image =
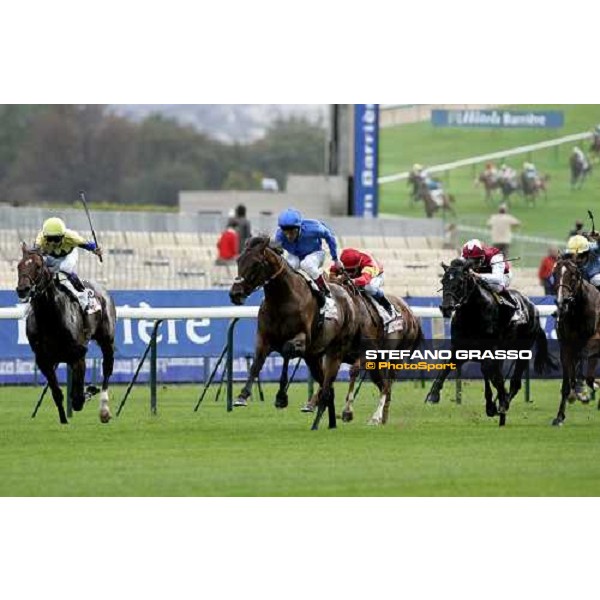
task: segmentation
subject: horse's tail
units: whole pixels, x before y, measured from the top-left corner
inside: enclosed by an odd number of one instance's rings
[[[534,370],[536,374],[541,375],[550,372],[558,367],[557,363],[549,352],[548,347],[548,341],[545,333],[538,321],[537,328],[537,333],[535,342],[536,346],[536,355],[534,361]]]

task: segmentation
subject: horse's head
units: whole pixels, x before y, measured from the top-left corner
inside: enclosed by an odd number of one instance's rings
[[[25,302],[34,297],[36,293],[45,287],[49,277],[49,273],[44,261],[43,256],[39,250],[30,248],[23,242],[22,247],[22,251],[23,255],[17,266],[18,280],[16,291],[20,300]]]
[[[271,241],[269,237],[254,237],[247,242],[245,249],[238,259],[238,276],[235,280],[230,290],[230,299],[233,304],[242,305],[247,297],[253,292],[275,278],[284,269],[285,265],[282,259],[282,249]]]
[[[567,310],[574,300],[581,287],[583,280],[581,273],[574,259],[570,255],[566,255],[559,258],[555,264],[553,274],[557,290],[557,305],[560,311]]]
[[[443,294],[442,304],[440,310],[445,318],[449,318],[455,310],[467,301],[475,285],[475,281],[470,272],[472,265],[469,261],[459,258],[452,261],[450,266],[443,264],[441,265],[444,270],[444,274],[442,278]]]

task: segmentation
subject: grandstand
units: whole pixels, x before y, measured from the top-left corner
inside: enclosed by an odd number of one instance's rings
[[[79,271],[82,276],[95,280],[112,290],[173,289],[201,289],[229,288],[236,273],[236,266],[215,266],[217,233],[174,232],[170,231],[99,231],[99,238],[105,252],[105,261],[101,264],[94,255],[80,251]],[[456,249],[445,247],[443,236],[436,235],[409,236],[377,235],[349,235],[338,235],[339,247],[356,247],[368,250],[385,265],[387,292],[405,297],[425,296],[429,297],[438,295],[441,261],[451,261],[456,255]],[[34,240],[36,230],[0,229],[0,289],[13,289],[16,284],[15,276],[21,239]],[[536,269],[515,269],[515,285],[529,295],[542,295],[542,289],[537,285]]]

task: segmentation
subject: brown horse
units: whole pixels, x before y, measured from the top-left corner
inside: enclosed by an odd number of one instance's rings
[[[18,277],[17,294],[22,301],[30,301],[31,308],[26,321],[26,333],[40,371],[46,378],[58,410],[60,423],[68,424],[63,403],[64,396],[57,379],[55,369],[59,363],[65,363],[72,368],[72,406],[75,411],[81,411],[86,401],[93,393],[84,391],[86,365],[85,361],[89,340],[84,332],[84,317],[78,301],[63,289],[45,264],[43,255],[36,249],[28,249],[24,243],[22,247],[23,256],[17,267]],[[112,298],[98,285],[85,282],[86,287],[93,290],[102,310],[88,316],[90,338],[95,340],[101,349],[103,357],[103,381],[100,396],[100,420],[106,424],[111,418],[109,406],[108,389],[109,380],[113,370],[116,311]]]
[[[454,196],[444,192],[441,194],[434,194],[428,187],[426,182],[422,177],[418,181],[418,199],[423,201],[425,208],[426,216],[431,219],[437,211],[441,210],[445,213],[448,212],[453,216],[457,216],[452,206],[455,202]]]
[[[415,350],[424,338],[419,320],[403,300],[392,295],[387,296],[390,302],[394,306],[399,317],[397,321],[402,327],[389,327],[389,332],[384,329],[382,320],[372,301],[362,292],[355,287],[347,275],[341,275],[340,279],[350,292],[355,302],[360,321],[361,341],[364,349],[368,344],[378,346],[387,350]],[[370,424],[379,425],[386,424],[388,420],[392,386],[394,381],[395,370],[388,371],[368,370],[369,376],[380,392],[380,398],[378,406],[370,420]],[[354,387],[360,372],[360,359],[352,364],[350,372],[350,383],[342,418],[345,423],[353,420]]]
[[[548,183],[550,180],[550,175],[543,175],[533,178],[527,177],[524,172],[520,175],[521,187],[525,200],[529,205],[534,206],[536,201],[539,196],[543,196],[544,200],[547,200]]]
[[[328,408],[329,428],[336,428],[333,385],[342,362],[359,343],[360,330],[354,301],[343,287],[335,284],[330,285],[338,316],[333,319],[327,319],[320,325],[319,313],[320,309],[317,297],[303,276],[292,269],[283,257],[280,249],[272,245],[269,237],[258,237],[250,239],[238,262],[238,276],[230,290],[230,297],[233,304],[240,305],[254,291],[260,287],[264,287],[265,298],[259,310],[257,338],[254,358],[248,379],[236,403],[237,406],[244,406],[251,393],[253,382],[260,372],[268,355],[275,350],[285,358],[278,400],[282,400],[287,384],[287,368],[290,358],[301,357],[305,360],[313,378],[320,384],[317,413],[312,428],[317,429],[325,409]],[[287,405],[287,396],[284,402],[275,405],[282,407]]]
[[[475,181],[475,186],[478,187],[480,183],[484,186],[485,194],[485,200],[489,205],[493,202],[494,192],[502,190],[501,182],[497,174],[496,177],[487,171],[483,171],[478,177]]]
[[[554,276],[557,283],[557,299],[558,309],[556,329],[560,348],[560,356],[563,373],[561,392],[561,400],[557,416],[553,421],[553,425],[558,426],[562,425],[566,418],[565,410],[567,400],[574,401],[576,397],[576,384],[579,371],[582,371],[582,363],[587,357],[587,373],[585,379],[587,384],[592,390],[596,388],[594,376],[600,348],[600,292],[584,279],[577,266],[569,257],[558,259],[554,269]]]

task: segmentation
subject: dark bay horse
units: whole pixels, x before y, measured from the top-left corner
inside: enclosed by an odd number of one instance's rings
[[[389,350],[414,350],[419,346],[423,338],[420,322],[405,302],[400,298],[388,294],[387,297],[400,316],[401,328],[391,327],[388,331],[384,330],[383,323],[376,308],[366,294],[355,287],[347,274],[342,274],[337,278],[348,290],[355,302],[360,325],[362,350],[368,346],[379,347]],[[377,409],[370,419],[370,423],[376,425],[384,425],[388,422],[392,387],[394,380],[395,370],[384,372],[376,370],[369,370],[368,374],[380,393],[380,399]],[[349,422],[353,420],[354,387],[361,370],[359,360],[351,363],[349,388],[342,416],[343,422]]]
[[[488,204],[492,203],[495,191],[502,190],[501,182],[498,175],[494,176],[490,173],[484,170],[478,177],[475,181],[476,188],[480,184],[484,185],[485,195],[485,199]]]
[[[533,178],[531,177],[527,177],[523,171],[520,178],[521,180],[521,189],[526,202],[532,206],[534,205],[539,196],[543,196],[544,200],[547,200],[548,183],[550,180],[550,175],[541,175]]]
[[[24,243],[22,249],[23,256],[17,266],[18,276],[17,294],[22,301],[30,301],[30,309],[26,321],[26,333],[38,366],[48,383],[62,424],[68,424],[63,403],[64,396],[57,379],[55,369],[59,363],[65,363],[72,368],[72,403],[74,411],[81,411],[87,398],[84,388],[86,365],[85,361],[89,340],[84,333],[83,313],[77,300],[59,285],[45,263],[43,255],[36,249],[28,249]],[[100,420],[106,424],[111,418],[109,406],[108,385],[113,370],[116,311],[112,298],[98,285],[85,282],[86,287],[93,289],[102,309],[88,316],[91,339],[95,340],[101,349],[103,357],[102,367],[103,375],[102,389],[100,393]]]
[[[230,297],[233,304],[240,305],[254,291],[260,287],[264,288],[265,298],[259,310],[256,346],[253,362],[248,379],[238,399],[237,406],[244,406],[250,394],[254,380],[260,372],[268,355],[275,350],[285,358],[276,405],[282,408],[287,406],[287,372],[289,360],[296,357],[303,358],[314,378],[320,385],[317,413],[312,428],[317,429],[325,409],[328,408],[329,428],[336,428],[333,385],[342,362],[359,343],[360,330],[354,301],[343,287],[331,283],[331,293],[337,307],[337,318],[324,320],[324,324],[319,326],[319,302],[304,277],[292,269],[282,255],[281,250],[273,245],[268,237],[255,237],[248,242],[245,250],[238,260],[238,276],[230,290]]]
[[[453,195],[443,192],[441,194],[437,194],[428,188],[426,181],[422,178],[418,178],[418,199],[423,201],[425,208],[426,215],[428,218],[432,218],[436,212],[440,210],[444,213],[448,212],[454,216],[456,214],[452,205],[455,203],[455,199]]]
[[[512,322],[512,309],[499,304],[490,288],[471,273],[471,262],[456,258],[449,267],[443,264],[444,274],[442,279],[443,291],[443,301],[440,308],[444,317],[451,318],[451,350],[530,350],[535,344],[537,352],[534,363],[536,374],[555,366],[548,352],[547,339],[540,323],[537,309],[524,295],[512,290],[513,299],[518,301],[526,317],[520,322]],[[504,427],[511,400],[516,396],[521,387],[522,376],[528,365],[528,360],[516,360],[508,394],[504,387],[503,361],[486,359],[474,361],[480,363],[485,385],[486,414],[490,417],[499,416],[499,425]],[[450,370],[441,371],[425,401],[434,404],[439,402],[441,390]],[[494,401],[490,381],[498,393],[498,406]],[[465,361],[457,360],[458,372]]]
[[[557,416],[552,423],[556,426],[562,425],[566,418],[565,410],[567,400],[575,400],[577,396],[576,385],[579,374],[582,370],[584,359],[587,359],[587,373],[585,379],[588,386],[594,391],[595,387],[594,375],[600,350],[600,292],[592,285],[584,280],[577,266],[570,258],[565,257],[558,260],[554,269],[554,276],[557,283],[557,300],[558,310],[556,327],[560,350],[560,357],[563,373],[561,392],[561,400]]]
[[[574,190],[581,189],[586,178],[591,173],[592,167],[590,162],[585,163],[576,153],[571,154],[569,162],[571,175],[571,189]]]

